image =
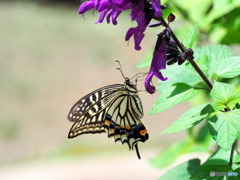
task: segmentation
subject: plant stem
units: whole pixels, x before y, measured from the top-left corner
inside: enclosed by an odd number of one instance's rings
[[[162,23],[164,27],[165,26],[168,30],[171,36],[174,40],[182,52],[185,52],[186,50],[186,49],[182,43],[180,43],[180,42],[168,24],[163,18],[164,17],[160,17],[159,19]],[[206,76],[196,63],[194,60],[195,59],[188,59],[188,60],[191,64],[201,77],[207,85],[210,88],[208,89],[212,89],[213,87],[212,83],[211,82]]]
[[[206,76],[196,63],[194,60],[195,59],[188,59],[188,60],[191,64],[201,77],[210,89],[214,88],[213,87],[213,86],[211,82]]]

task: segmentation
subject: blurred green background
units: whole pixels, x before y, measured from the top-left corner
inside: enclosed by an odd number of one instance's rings
[[[145,115],[142,120],[149,132],[150,138],[146,143],[138,143],[142,159],[139,161],[135,152],[129,151],[127,145],[122,145],[107,138],[107,134],[83,135],[73,139],[67,139],[68,132],[72,124],[66,117],[73,104],[87,93],[105,85],[117,83],[123,83],[124,80],[119,72],[115,60],[120,60],[126,76],[132,77],[138,72],[148,71],[148,69],[137,70],[136,66],[150,48],[153,48],[158,30],[150,29],[146,31],[146,37],[142,43],[142,50],[138,52],[133,49],[133,40],[128,43],[124,41],[126,31],[134,25],[129,19],[129,11],[119,17],[117,26],[109,25],[105,23],[95,25],[99,14],[90,12],[85,14],[84,18],[77,13],[79,2],[64,3],[60,1],[6,1],[0,1],[0,59],[1,63],[0,90],[0,109],[0,180],[6,180],[39,180],[55,180],[116,179],[155,179],[161,175],[161,171],[153,168],[149,165],[148,160],[153,157],[173,141],[181,139],[184,134],[159,136],[158,134],[171,124],[179,115],[187,109],[187,104],[178,106],[169,111],[156,115],[147,115],[158,94],[150,95],[146,93],[141,93]],[[137,88],[144,90],[141,82]]]

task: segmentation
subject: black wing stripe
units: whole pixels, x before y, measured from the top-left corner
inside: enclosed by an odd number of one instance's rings
[[[140,98],[137,96],[133,96],[135,97],[130,97],[133,110],[133,113],[134,111],[137,115],[138,116],[141,118],[143,117],[143,110]]]

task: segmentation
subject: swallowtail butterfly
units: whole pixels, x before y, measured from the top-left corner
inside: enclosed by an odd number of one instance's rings
[[[143,110],[141,101],[138,95],[138,91],[135,84],[132,83],[129,78],[125,78],[124,84],[115,84],[106,86],[98,89],[88,94],[75,103],[71,109],[68,115],[68,119],[74,123],[69,132],[68,138],[73,138],[79,135],[89,133],[99,133],[106,132],[108,135],[108,137],[113,137],[115,142],[120,141],[122,144],[127,143],[130,150],[133,150],[133,147],[135,147],[138,158],[140,159],[140,155],[138,149],[138,141],[145,142],[148,138],[148,133],[145,127],[140,120],[143,116]]]

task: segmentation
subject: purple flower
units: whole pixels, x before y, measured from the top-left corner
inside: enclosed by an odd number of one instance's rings
[[[165,69],[166,69],[167,55],[167,46],[169,41],[169,37],[166,34],[167,31],[165,30],[161,33],[160,33],[157,41],[156,46],[154,51],[152,60],[150,70],[145,80],[145,89],[146,89],[148,93],[153,94],[155,91],[155,85],[154,87],[151,83],[153,76],[155,76],[160,80],[164,81],[168,79],[166,77],[165,79],[160,71],[160,70]]]
[[[151,19],[150,20],[146,18],[146,13],[144,11],[144,1],[140,1],[133,9],[132,7],[132,11],[130,15],[132,21],[137,21],[138,26],[134,28],[130,28],[127,32],[125,38],[126,42],[127,41],[133,36],[134,38],[135,48],[136,50],[140,50],[141,49],[140,44],[145,35],[143,33],[148,25]]]
[[[94,8],[95,9],[100,13],[99,20],[95,23],[102,23],[105,17],[106,17],[107,23],[110,23],[110,19],[112,19],[112,22],[115,26],[117,23],[116,19],[119,16],[121,12],[132,7],[132,3],[128,0],[88,0],[90,1],[86,1],[80,5],[78,12],[79,14],[83,14],[87,11]],[[107,18],[106,16],[107,14]]]
[[[78,10],[79,14],[83,14],[87,11],[91,9],[95,9],[100,13],[99,18],[97,22],[95,23],[102,23],[105,18],[106,18],[107,23],[108,23],[112,22],[115,26],[117,23],[117,19],[121,12],[126,10],[128,9],[132,9],[130,16],[131,20],[137,22],[137,27],[130,28],[126,34],[125,39],[127,42],[133,35],[136,50],[140,50],[141,49],[140,44],[145,35],[143,33],[146,29],[149,23],[153,18],[157,18],[161,16],[162,16],[161,8],[162,8],[160,0],[105,0],[90,0],[85,2],[80,6]]]

